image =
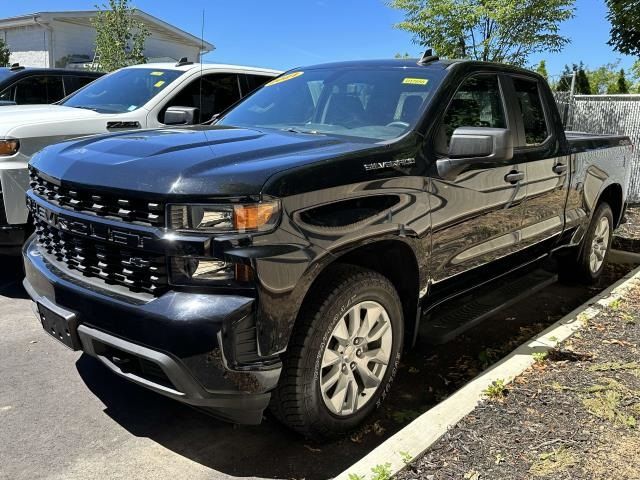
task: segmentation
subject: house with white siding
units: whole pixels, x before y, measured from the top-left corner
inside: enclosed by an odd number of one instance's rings
[[[91,24],[91,19],[95,17],[97,11],[68,11],[64,12],[44,12],[0,19],[0,37],[8,46],[11,53],[10,61],[24,66],[37,67],[66,67],[72,64],[92,63],[94,56],[96,31]],[[136,10],[136,17],[146,24],[151,34],[147,39],[145,45],[145,56],[149,59],[168,61],[186,57],[191,61],[199,61],[200,55],[211,51],[215,48],[212,44],[140,10]]]

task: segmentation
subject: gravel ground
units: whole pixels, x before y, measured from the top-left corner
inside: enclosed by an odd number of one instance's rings
[[[625,216],[625,223],[620,226],[614,235],[613,242],[613,247],[619,249],[623,250],[640,252],[640,206],[628,207]]]
[[[640,479],[640,436],[638,432],[640,413],[640,287],[626,294],[624,299],[603,310],[572,338],[560,345],[545,358],[538,358],[537,363],[503,391],[499,387],[467,417],[452,429],[421,457],[398,475],[398,479],[514,479],[537,478],[568,479]]]

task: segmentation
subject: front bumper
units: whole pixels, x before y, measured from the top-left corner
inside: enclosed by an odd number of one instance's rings
[[[245,366],[236,362],[233,345],[234,330],[251,323],[254,307],[253,298],[227,295],[218,295],[173,291],[159,297],[138,298],[115,291],[88,279],[78,277],[42,256],[33,238],[24,246],[25,274],[24,286],[33,301],[68,319],[82,351],[97,358],[116,374],[158,393],[188,404],[204,408],[219,418],[236,423],[251,424],[260,423],[264,409],[268,406],[271,390],[277,385],[282,364],[274,359]]]

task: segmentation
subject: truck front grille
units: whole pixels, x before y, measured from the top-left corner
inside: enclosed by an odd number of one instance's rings
[[[156,295],[161,293],[168,284],[166,265],[166,256],[154,256],[138,250],[129,250],[120,246],[102,244],[92,239],[77,236],[58,230],[41,220],[36,220],[36,234],[41,247],[50,259],[64,264],[70,269],[75,270],[88,277],[97,277],[109,284],[118,284],[126,287],[133,291],[150,293]]]
[[[161,227],[165,226],[164,212],[165,206],[162,201],[152,202],[143,199],[129,198],[123,198],[116,195],[97,193],[88,188],[72,188],[58,184],[54,179],[46,179],[39,175],[35,169],[31,168],[30,173],[31,181],[30,185],[34,193],[41,198],[61,208],[90,214],[114,220],[149,226]]]

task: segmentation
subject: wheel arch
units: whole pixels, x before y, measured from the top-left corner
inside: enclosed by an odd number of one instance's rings
[[[623,194],[623,190],[621,185],[617,183],[611,183],[602,190],[599,195],[593,211],[602,203],[605,202],[610,206],[613,214],[614,224],[614,228],[616,228],[620,225],[624,208]]]
[[[324,265],[322,269],[318,272],[306,291],[298,312],[300,313],[320,282],[329,281],[333,267],[340,265],[353,265],[374,271],[388,278],[394,286],[401,300],[404,318],[406,345],[413,345],[417,326],[417,319],[422,274],[414,246],[404,239],[395,238],[378,240],[346,250],[334,255],[332,261]]]

